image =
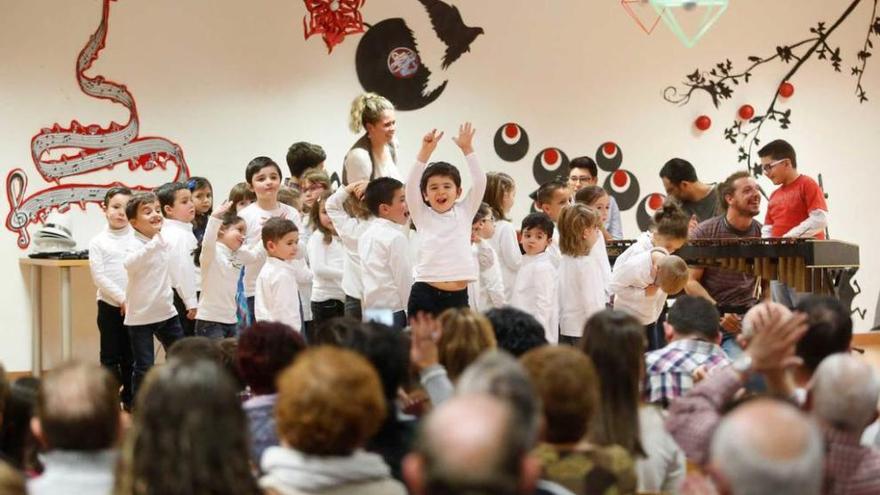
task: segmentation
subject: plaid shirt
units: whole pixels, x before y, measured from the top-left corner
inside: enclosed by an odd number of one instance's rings
[[[703,366],[709,371],[718,366],[726,365],[730,362],[725,352],[716,344],[696,339],[684,338],[673,342],[662,348],[646,353],[646,377],[644,387],[644,397],[647,402],[666,406],[674,399],[683,395],[694,386],[693,373],[698,367]]]
[[[857,495],[880,494],[880,451],[860,445],[860,434],[849,433],[825,426],[823,430],[826,446],[825,470],[826,478],[826,488],[823,492],[829,495]]]

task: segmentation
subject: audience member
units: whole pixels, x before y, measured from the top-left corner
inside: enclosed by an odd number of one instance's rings
[[[439,362],[445,368],[450,379],[455,382],[464,370],[484,352],[495,348],[497,344],[491,323],[486,317],[468,308],[452,308],[443,312],[438,319],[441,329],[441,333],[438,344],[439,356]]]
[[[31,421],[35,414],[40,382],[39,378],[29,377],[20,377],[9,386],[3,410],[0,425],[0,460],[5,460],[13,467],[31,476],[42,472],[42,465],[38,457],[39,447],[31,429]]]
[[[26,488],[24,477],[12,467],[1,460],[0,461],[0,492],[4,495],[26,495]]]
[[[219,365],[223,366],[223,355],[215,341],[207,337],[197,336],[191,336],[182,338],[176,342],[168,349],[167,358],[169,360],[174,358],[183,359],[204,359],[212,361]]]
[[[493,326],[498,347],[518,357],[533,348],[547,344],[543,326],[531,315],[523,311],[510,306],[500,308],[487,311],[485,315]]]

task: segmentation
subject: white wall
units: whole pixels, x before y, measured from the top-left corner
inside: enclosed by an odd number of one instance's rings
[[[728,57],[740,67],[748,55],[771,55],[776,45],[804,39],[817,20],[833,21],[849,2],[825,2],[737,0],[696,48],[686,49],[662,26],[646,37],[615,1],[556,0],[552,1],[497,0],[482,2],[458,2],[466,23],[486,30],[450,69],[448,89],[436,102],[420,110],[398,114],[403,169],[407,169],[421,135],[434,126],[451,133],[460,121],[472,120],[479,131],[477,148],[487,169],[508,170],[518,181],[521,194],[514,213],[518,219],[529,209],[525,194],[536,186],[531,174],[532,158],[543,147],[558,146],[571,157],[593,153],[607,139],[621,144],[625,158],[624,167],[638,175],[643,194],[663,191],[656,172],[670,156],[683,156],[695,164],[702,179],[716,182],[738,168],[735,149],[721,135],[741,104],[750,103],[761,113],[788,67],[778,63],[759,68],[752,81],[716,110],[706,98],[697,97],[685,108],[662,101],[662,88],[680,82],[686,74]],[[219,197],[243,177],[244,166],[251,157],[266,154],[283,164],[286,147],[297,139],[318,142],[326,148],[330,167],[336,169],[354,138],[346,128],[349,102],[361,90],[353,65],[358,36],[349,37],[329,55],[320,38],[302,39],[302,1],[127,0],[112,3],[108,44],[91,72],[126,85],[137,99],[143,136],[162,136],[182,145],[193,174],[209,176]],[[843,48],[844,73],[835,73],[823,61],[810,60],[795,77],[796,95],[782,106],[792,108],[794,125],[786,132],[769,125],[762,138],[784,137],[796,145],[802,172],[813,176],[822,171],[829,196],[832,236],[862,245],[861,293],[854,305],[869,310],[865,321],[857,319],[857,329],[870,328],[878,295],[880,267],[871,249],[880,239],[870,215],[875,188],[870,179],[878,153],[877,130],[880,123],[880,68],[869,65],[864,84],[872,100],[860,106],[854,96],[855,80],[848,75],[869,23],[871,2],[863,2],[830,41]],[[75,58],[100,20],[100,0],[24,2],[0,0],[0,171],[23,167],[29,174],[28,195],[45,187],[30,159],[30,139],[51,124],[124,122],[128,114],[119,106],[83,95],[74,78]],[[18,267],[14,234],[0,230],[0,262],[6,275],[0,286],[1,310],[7,324],[0,327],[0,362],[17,371],[30,367],[30,335],[25,272]],[[491,147],[494,130],[507,121],[519,122],[528,131],[532,146],[527,157],[514,165],[499,160]],[[417,0],[370,1],[362,9],[367,23],[401,15],[417,27],[427,23]],[[123,167],[61,181],[157,185],[169,179],[171,172],[130,172]],[[75,208],[68,214],[82,248],[102,224],[99,208],[90,204],[84,212]],[[695,134],[690,123],[702,113],[712,116],[715,125],[704,135]],[[461,159],[448,139],[436,156],[460,163]],[[636,235],[635,208],[623,214],[626,234]],[[87,293],[77,295],[78,304],[93,304]],[[94,325],[88,316],[76,319],[79,327]]]

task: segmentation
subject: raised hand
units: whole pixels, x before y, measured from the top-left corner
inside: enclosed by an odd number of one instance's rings
[[[368,181],[366,180],[363,180],[351,183],[346,187],[347,192],[351,195],[355,196],[359,200],[363,198]]]
[[[234,203],[230,200],[226,200],[221,204],[212,212],[212,216],[218,219],[222,219],[225,213],[231,209]]]
[[[437,131],[437,129],[433,129],[424,135],[422,141],[421,148],[417,156],[418,162],[427,163],[440,140],[444,134],[442,131]]]
[[[439,363],[439,353],[437,344],[441,335],[441,328],[439,323],[432,315],[421,312],[415,316],[410,318],[411,336],[411,345],[410,354],[411,362],[420,370]]]
[[[467,155],[473,152],[473,141],[475,130],[470,122],[465,122],[464,124],[460,125],[458,135],[459,136],[452,138],[455,143],[462,151],[466,155]]]

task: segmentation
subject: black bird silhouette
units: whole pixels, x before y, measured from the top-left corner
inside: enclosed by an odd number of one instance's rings
[[[440,0],[419,0],[427,10],[433,28],[437,35],[447,46],[442,66],[444,70],[464,53],[469,51],[470,44],[475,40],[478,35],[485,33],[481,27],[470,27],[465,25],[457,7],[448,4]]]

